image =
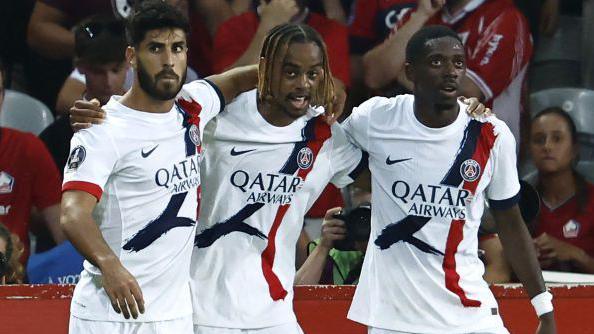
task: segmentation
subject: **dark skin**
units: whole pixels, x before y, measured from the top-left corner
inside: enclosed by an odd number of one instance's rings
[[[314,43],[293,43],[289,45],[286,55],[283,59],[275,60],[274,69],[272,74],[273,98],[258,103],[258,109],[261,114],[270,124],[281,127],[286,126],[306,114],[309,108],[311,99],[318,88],[325,74],[322,66],[323,56],[322,50]]]
[[[405,67],[407,78],[415,84],[413,91],[415,98],[415,115],[420,122],[428,127],[439,128],[452,124],[457,117],[459,110],[456,100],[466,71],[465,57],[462,45],[457,39],[448,36],[431,40],[426,43],[424,52],[414,63],[406,62]],[[532,241],[517,205],[501,210],[491,210],[498,228],[498,232],[506,255],[512,267],[531,297],[535,296],[546,290]],[[551,334],[556,333],[556,328],[553,311],[540,316],[540,323],[537,330],[537,334]]]

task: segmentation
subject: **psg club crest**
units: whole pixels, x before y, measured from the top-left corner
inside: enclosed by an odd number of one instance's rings
[[[297,157],[297,163],[300,169],[306,169],[310,168],[313,162],[313,154],[312,150],[308,147],[304,147],[298,152]]]
[[[580,230],[580,223],[572,219],[571,218],[563,227],[563,234],[565,238],[577,238]]]
[[[82,146],[79,145],[73,149],[69,157],[67,162],[68,170],[76,170],[82,163],[85,160],[86,156],[86,149]]]
[[[197,125],[193,124],[192,124],[189,130],[189,135],[190,139],[196,146],[200,146],[201,143],[200,138],[200,131]]]
[[[480,175],[481,171],[481,169],[480,165],[476,161],[472,159],[468,159],[462,163],[460,169],[460,173],[463,179],[468,182],[472,182],[478,179]]]
[[[7,172],[1,171],[0,174],[0,194],[4,194],[11,193],[13,189],[15,181],[14,182],[14,177],[13,177],[9,174]]]

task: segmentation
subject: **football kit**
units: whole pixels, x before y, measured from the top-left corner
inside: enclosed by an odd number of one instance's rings
[[[360,105],[343,124],[348,136],[356,145],[369,154],[369,166],[372,176],[372,205],[371,234],[358,286],[348,315],[349,319],[377,328],[386,330],[419,333],[471,333],[499,327],[498,333],[505,332],[494,296],[483,279],[484,267],[478,257],[477,234],[486,198],[493,209],[504,209],[516,205],[520,188],[516,171],[515,142],[511,132],[503,122],[493,117],[473,119],[464,112],[466,106],[460,103],[460,112],[453,124],[440,128],[429,128],[418,121],[414,114],[414,96],[402,95],[392,98],[373,98]]]
[[[341,187],[351,182],[365,164],[364,154],[348,141],[340,125],[328,126],[320,115],[322,111],[310,108],[306,115],[286,126],[276,127],[267,122],[258,111],[256,90],[240,95],[206,127],[204,158],[202,168],[202,195],[198,233],[191,266],[194,314],[194,324],[200,327],[197,333],[207,333],[205,327],[252,329],[280,326],[296,322],[292,304],[296,243],[302,228],[304,215],[328,183]]]
[[[75,190],[87,192],[97,198],[98,202],[92,214],[107,244],[119,258],[122,264],[136,279],[142,291],[145,304],[145,312],[136,319],[126,319],[115,312],[101,282],[101,271],[86,260],[80,281],[75,288],[70,313],[78,319],[111,322],[152,322],[173,320],[185,317],[191,320],[192,309],[189,282],[190,259],[195,236],[200,168],[202,134],[206,123],[220,111],[225,103],[217,87],[206,81],[196,81],[183,87],[172,109],[165,113],[149,113],[131,109],[120,103],[121,97],[113,97],[104,107],[106,118],[103,123],[75,133],[71,143],[71,152],[65,167],[63,190]]]

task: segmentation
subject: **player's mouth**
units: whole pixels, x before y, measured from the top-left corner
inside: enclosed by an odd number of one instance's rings
[[[303,94],[291,94],[287,97],[292,106],[296,109],[297,109],[301,110],[307,108],[309,105],[309,95]]]
[[[441,86],[440,90],[444,95],[451,96],[457,96],[458,94],[457,89],[458,91],[458,85],[454,83],[446,83]]]

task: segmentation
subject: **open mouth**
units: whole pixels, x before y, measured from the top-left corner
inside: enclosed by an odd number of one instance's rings
[[[309,105],[309,96],[305,95],[303,95],[291,94],[288,99],[293,107],[296,109],[304,109],[308,107]]]
[[[443,85],[440,90],[446,94],[449,95],[456,95],[457,93],[457,86],[455,85]]]

